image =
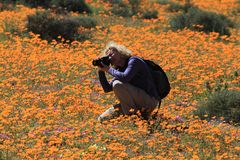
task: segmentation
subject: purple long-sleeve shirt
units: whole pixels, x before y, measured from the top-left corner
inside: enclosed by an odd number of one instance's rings
[[[125,67],[120,71],[113,68],[110,68],[108,72],[114,77],[109,83],[103,71],[99,71],[99,79],[101,84],[104,91],[105,92],[109,92],[113,90],[112,87],[113,82],[114,80],[118,80],[124,83],[128,83],[134,86],[142,89],[151,96],[157,98],[158,96],[156,88],[152,77],[151,72],[146,63],[140,58],[136,56],[133,56],[128,59],[128,61],[126,67]]]

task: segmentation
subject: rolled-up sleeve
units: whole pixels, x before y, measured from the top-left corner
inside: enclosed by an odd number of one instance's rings
[[[113,90],[112,87],[112,81],[109,83],[107,79],[104,71],[98,71],[99,80],[102,87],[105,93],[109,92]]]

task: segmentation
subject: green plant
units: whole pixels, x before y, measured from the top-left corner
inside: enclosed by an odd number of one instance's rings
[[[72,19],[72,21],[76,21],[78,26],[78,27],[82,27],[88,29],[96,27],[97,23],[97,22],[94,18],[90,17],[84,17],[78,16],[80,17],[73,17],[69,19]],[[79,33],[75,34],[74,35],[75,38],[73,39],[83,41],[87,39],[90,39],[91,37],[91,32],[89,30],[84,30],[86,31],[77,32]]]
[[[17,33],[19,33],[20,32],[18,28],[16,23],[14,23],[16,22],[10,19],[6,19],[3,21],[4,27],[4,32],[8,32],[12,34]]]
[[[81,13],[85,12],[88,13],[92,13],[92,11],[89,5],[84,2],[86,1],[82,0],[18,0],[20,1],[14,0],[6,0],[8,1],[3,1],[5,5],[6,4],[16,4],[17,2],[26,5],[33,7],[37,7],[40,6],[44,8],[56,8],[63,11],[64,10],[77,12]],[[1,0],[0,2],[1,4]]]
[[[58,8],[66,9],[68,11],[72,11],[81,13],[85,12],[88,13],[92,13],[92,11],[88,4],[86,4],[84,0],[52,0],[51,3],[51,5],[53,5]]]
[[[154,19],[158,18],[158,13],[155,9],[154,11],[147,11],[142,14],[142,17],[145,19]]]
[[[2,151],[0,151],[0,160],[4,160],[5,159]]]
[[[171,3],[170,0],[158,0],[157,3],[163,5],[165,5]]]
[[[78,16],[80,17],[73,17],[72,19],[78,22],[79,26],[86,28],[92,28],[96,27],[97,23],[97,22],[94,18],[90,17],[84,17]]]
[[[40,34],[41,38],[44,39],[50,40],[50,37],[48,37],[50,31],[49,30],[52,21],[53,22],[55,20],[53,16],[51,15],[49,11],[41,12],[37,11],[36,14],[30,15],[28,16],[28,20],[27,27],[28,31],[32,32],[36,34]]]
[[[184,29],[185,27],[189,28],[190,26],[188,22],[188,18],[187,14],[178,14],[176,15],[175,15],[171,17],[169,22],[171,29],[175,31]]]
[[[28,16],[28,22],[27,26],[28,30],[36,34],[40,34],[40,38],[50,41],[54,39],[58,40],[58,36],[60,36],[66,40],[74,41],[75,40],[83,40],[89,36],[84,35],[80,35],[80,34],[84,34],[84,32],[79,33],[79,27],[88,28],[92,28],[96,26],[97,22],[93,18],[85,17],[72,17],[66,16],[62,18],[61,18],[57,16],[53,16],[49,11],[44,11],[46,12],[37,12],[36,14]]]
[[[21,0],[18,2],[20,2],[27,5],[32,6],[30,7],[35,7],[40,6],[46,8],[50,7],[50,1],[48,0]]]
[[[7,10],[14,10],[16,6],[16,0],[0,0],[0,11]]]
[[[198,109],[193,113],[197,115],[202,119],[207,119],[209,120],[212,119],[210,118],[215,116],[218,120],[219,119],[224,116],[224,120],[227,122],[239,122],[240,118],[240,93],[239,91],[221,90],[223,91],[216,92],[211,94],[208,98],[208,99],[201,102],[198,108]]]
[[[120,3],[114,3],[111,10],[112,13],[118,16],[127,17],[128,17],[132,16],[131,9],[128,5],[122,2],[118,2]]]
[[[112,4],[119,4],[124,2],[121,0],[114,0],[108,1],[110,0],[104,0],[104,2],[108,2]]]
[[[12,36],[9,36],[15,34],[19,35],[23,35],[19,29],[18,26],[15,21],[14,21],[10,19],[4,19],[3,22],[3,31],[4,32],[0,33],[0,41],[4,41],[8,39],[12,39],[10,37]]]
[[[109,1],[107,2],[111,3],[112,7],[111,12],[116,15],[119,16],[126,17],[130,17],[137,14],[140,10],[140,8],[141,0],[128,0],[128,3],[123,2],[125,1],[119,0],[111,0],[113,1]]]
[[[181,10],[184,10],[186,8],[184,6],[177,3],[171,2],[168,8],[167,7],[167,11],[172,12],[177,12]]]
[[[138,13],[139,11],[140,6],[141,2],[141,0],[128,0],[131,7],[132,14],[134,15]]]
[[[215,14],[217,13],[203,11],[197,8],[193,7],[189,9],[187,13],[184,13],[178,14],[170,18],[169,24],[170,24],[172,30],[176,30],[186,28],[184,27],[191,29],[191,30],[202,31],[206,33],[213,32],[217,32],[221,35],[230,35],[229,27],[234,27],[234,23],[225,16],[221,14]]]
[[[196,8],[191,2],[190,0],[185,0],[185,4],[183,5],[181,5],[181,4],[169,1],[168,4],[170,4],[168,8],[167,7],[167,11],[172,12],[177,12],[181,11],[188,12],[189,9],[192,8]]]
[[[16,0],[0,0],[0,3],[8,3],[6,4],[11,3],[16,3],[18,1]]]

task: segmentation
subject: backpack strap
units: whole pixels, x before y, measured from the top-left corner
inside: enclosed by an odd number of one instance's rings
[[[161,104],[161,100],[159,100],[159,105],[158,103],[157,111],[152,115],[152,119],[156,119],[156,117],[160,108]]]

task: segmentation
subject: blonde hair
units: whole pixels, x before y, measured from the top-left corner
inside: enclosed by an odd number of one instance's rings
[[[126,59],[130,57],[131,57],[132,52],[126,47],[124,45],[120,45],[112,41],[108,43],[105,48],[103,52],[103,53],[105,56],[107,52],[110,48],[114,48],[120,53],[121,57]]]

